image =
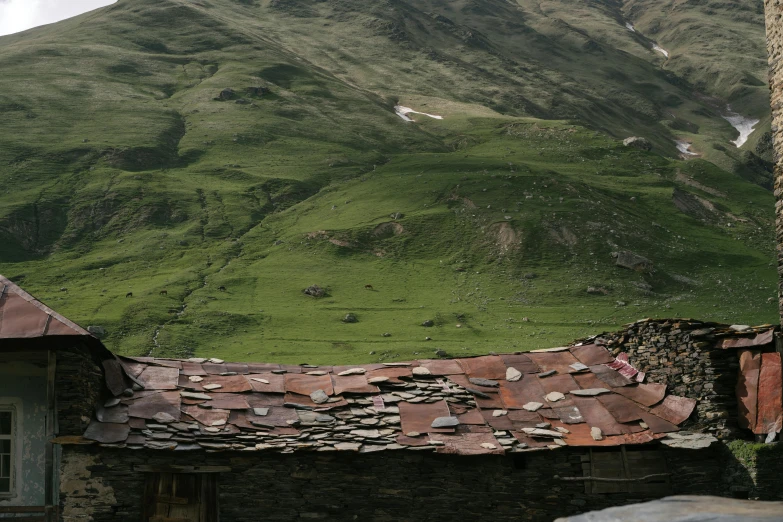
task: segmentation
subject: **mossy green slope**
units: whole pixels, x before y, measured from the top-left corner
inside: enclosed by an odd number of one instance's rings
[[[646,134],[666,154],[673,136],[664,115],[671,96],[705,121],[705,144],[730,138],[707,105],[673,81],[653,57],[639,57],[606,43],[597,59],[590,44],[579,57],[574,42],[559,42],[528,18],[504,2],[285,2],[122,0],[111,8],[0,40],[0,173],[7,189],[0,193],[0,271],[79,323],[105,325],[108,345],[121,353],[164,355],[218,354],[228,359],[327,362],[417,357],[439,349],[455,354],[545,347],[648,315],[685,315],[732,322],[762,322],[774,319],[773,197],[768,191],[704,160],[682,161],[626,148],[608,135]],[[626,249],[651,259],[656,270],[642,273],[616,267],[611,254]],[[406,123],[392,111],[396,102],[445,117],[441,121],[414,114],[415,123]],[[301,293],[311,283],[327,288],[327,296],[316,300]],[[614,73],[590,76],[587,71],[608,58]],[[571,117],[592,128],[530,117]],[[492,22],[502,15],[517,21],[492,31]],[[340,321],[349,312],[357,314],[357,324]]]

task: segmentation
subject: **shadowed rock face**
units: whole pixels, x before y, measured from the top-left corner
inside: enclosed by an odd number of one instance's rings
[[[708,496],[672,496],[660,500],[591,512],[571,517],[557,519],[555,522],[616,522],[632,520],[638,522],[767,522],[779,521],[783,512],[783,502],[770,502],[739,500]]]

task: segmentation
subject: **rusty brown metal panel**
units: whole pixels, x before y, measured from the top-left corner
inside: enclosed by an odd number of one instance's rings
[[[169,368],[175,368],[178,370],[182,369],[182,360],[171,359],[157,358],[152,358],[149,364],[156,366],[164,367]]]
[[[512,430],[513,428],[512,422],[507,415],[500,416],[496,417],[492,415],[494,410],[490,409],[486,410],[482,409],[481,414],[487,424],[489,424],[493,429],[498,430]]]
[[[741,428],[748,429],[754,431],[756,426],[758,406],[758,397],[759,377],[761,365],[761,352],[757,350],[741,350],[739,354],[740,368],[736,390],[738,402],[738,423]]]
[[[581,389],[572,376],[568,374],[563,374],[559,375],[554,375],[544,378],[538,380],[546,393],[555,392],[560,392],[566,395],[571,391]]]
[[[660,404],[652,408],[649,412],[676,425],[678,425],[685,421],[692,413],[696,405],[696,400],[684,397],[668,395]]]
[[[543,418],[537,413],[524,410],[510,410],[508,413],[508,417],[511,421],[514,429],[519,430],[523,428],[535,428],[537,424],[544,422]]]
[[[551,438],[549,439],[537,439],[529,436],[523,432],[513,431],[512,434],[520,443],[525,444],[529,448],[544,448],[548,446],[553,443]]]
[[[402,367],[388,367],[370,371],[366,374],[368,378],[383,377],[387,377],[390,383],[402,383],[401,377],[407,379],[412,377],[412,373],[410,368]]]
[[[505,379],[507,368],[502,359],[497,356],[482,356],[473,358],[459,359],[457,360],[464,370],[465,374],[470,378],[501,379]]]
[[[628,434],[641,430],[638,426],[635,428],[631,426],[618,422],[605,406],[595,398],[590,398],[574,397],[574,402],[588,426],[600,428],[604,435],[617,435]]]
[[[647,407],[650,407],[662,401],[666,393],[666,385],[660,384],[638,384],[615,388],[614,387],[613,391],[635,402]]]
[[[774,329],[770,329],[758,334],[752,338],[743,337],[741,338],[724,338],[720,346],[725,349],[732,348],[745,348],[765,345],[771,343],[774,338]]]
[[[456,360],[448,359],[442,360],[432,360],[420,361],[420,365],[428,369],[434,375],[442,376],[462,374],[465,373],[464,369]]]
[[[244,376],[248,381],[254,391],[268,393],[285,393],[285,375],[266,373],[261,373],[259,374],[251,374]]]
[[[138,358],[133,358],[118,356],[117,359],[120,363],[127,374],[132,377],[137,378],[140,373],[147,367],[148,363],[142,362],[137,359]]]
[[[644,410],[636,403],[620,395],[611,393],[609,394],[603,394],[596,397],[619,423],[626,423],[641,420]]]
[[[240,375],[245,375],[249,373],[249,368],[247,363],[228,363],[228,361],[225,365],[228,372],[236,373]]]
[[[159,412],[167,413],[178,420],[181,416],[180,405],[181,405],[179,392],[162,392],[155,393],[131,402],[128,413],[132,417],[147,419],[152,419],[155,414]]]
[[[541,384],[541,380],[536,375],[526,374],[518,382],[501,382],[500,389],[500,395],[506,408],[522,409],[525,404],[532,402],[547,403],[544,397],[547,394]]]
[[[348,404],[344,398],[340,397],[332,397],[335,399],[340,399],[335,402],[329,402],[322,404],[318,404],[312,401],[309,395],[304,395],[288,393],[284,397],[285,403],[291,403],[310,407],[314,409],[324,410],[342,407]]]
[[[606,364],[611,362],[615,359],[608,350],[603,346],[592,344],[576,347],[572,347],[570,350],[573,355],[582,363],[588,366],[592,366],[600,364]]]
[[[561,406],[553,406],[552,409],[557,415],[561,422],[571,425],[572,424],[577,424],[585,422],[585,421],[580,411],[576,405],[565,405]]]
[[[450,412],[446,400],[433,403],[414,403],[403,402],[399,403],[399,408],[403,433],[417,432],[422,433],[433,433],[438,432],[449,433],[455,430],[448,428],[435,429],[431,427],[432,422],[437,418],[450,416]]]
[[[675,425],[659,417],[647,412],[642,412],[642,418],[643,422],[648,425],[649,429],[654,433],[667,433],[679,431],[679,428]]]
[[[588,389],[605,388],[607,387],[606,383],[600,380],[594,373],[590,372],[584,372],[572,374],[572,377],[577,383],[581,389]]]
[[[182,363],[182,374],[186,376],[204,376],[208,375],[207,373],[199,363],[196,363],[184,361]]]
[[[212,427],[216,423],[223,426],[228,420],[230,411],[226,409],[204,409],[197,406],[183,406],[182,411],[196,421],[205,426]]]
[[[604,365],[596,365],[590,367],[590,371],[594,374],[609,387],[619,387],[626,386],[632,383],[632,381],[615,370]]]
[[[332,395],[334,392],[331,378],[329,374],[321,376],[301,374],[285,374],[285,391],[308,396],[316,390],[322,390],[328,395]]]
[[[46,328],[51,319],[49,315],[36,307],[18,295],[5,293],[7,294],[0,300],[0,338],[31,338],[43,336]]]
[[[486,394],[497,394],[499,390],[499,387],[494,387],[482,386],[471,383],[467,375],[447,375],[448,380],[456,384],[465,388],[473,389]],[[502,382],[498,380],[499,383]]]
[[[461,414],[456,414],[459,420],[461,425],[485,425],[486,423],[485,419],[480,410],[476,409],[471,409],[466,412]],[[453,414],[457,412],[452,411]]]
[[[754,433],[759,434],[768,434],[772,432],[780,432],[783,425],[783,379],[781,369],[781,353],[761,353],[761,367],[759,376],[758,409],[756,425]]]
[[[228,410],[239,409],[246,409],[250,408],[245,395],[237,394],[212,394],[212,400],[206,402],[215,409],[224,409]]]
[[[201,364],[204,371],[208,374],[213,375],[219,375],[228,371],[225,364],[219,363],[212,363],[206,362]]]
[[[6,278],[0,275],[0,338],[30,338],[48,335],[79,335],[93,337],[88,331],[49,308]]]
[[[443,441],[445,445],[436,447],[436,453],[464,455],[501,455],[505,453],[503,448],[491,432],[470,432],[451,435],[434,433],[430,435],[431,439]]]
[[[283,406],[285,400],[283,394],[269,393],[254,393],[246,395],[246,400],[251,408],[273,406]]]
[[[528,355],[533,362],[537,364],[542,372],[546,372],[551,370],[555,370],[560,374],[567,374],[575,371],[569,366],[579,362],[569,350],[557,352],[549,352],[529,353]]]
[[[332,375],[334,394],[339,395],[345,392],[360,394],[370,394],[379,393],[380,389],[376,386],[368,384],[366,375],[354,375],[344,376]]]
[[[250,391],[253,389],[248,380],[244,375],[226,376],[216,376],[210,375],[203,378],[203,381],[200,383],[202,387],[207,386],[205,389],[209,390],[209,393],[241,393]],[[221,386],[220,388],[210,389],[208,385],[217,385]]]
[[[147,390],[172,390],[177,389],[177,385],[179,380],[179,370],[175,368],[171,368],[155,366],[148,366],[137,378]]]
[[[279,406],[269,407],[269,411],[267,415],[262,417],[258,417],[259,420],[265,424],[268,424],[279,427],[290,427],[289,421],[295,421],[299,418],[296,410]]]
[[[96,441],[102,443],[116,443],[123,442],[127,439],[130,432],[130,427],[124,423],[102,423],[97,421],[93,421],[88,426],[84,434],[84,438]]]
[[[506,366],[515,368],[522,373],[538,373],[542,370],[537,366],[529,356],[525,354],[501,354],[500,356]]]

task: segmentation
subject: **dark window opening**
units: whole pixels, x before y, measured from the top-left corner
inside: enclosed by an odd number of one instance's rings
[[[152,473],[147,479],[144,503],[144,511],[143,522],[218,522],[217,474],[209,474]]]
[[[522,455],[513,455],[513,465],[515,469],[519,469],[522,470],[527,469],[527,465],[525,457]]]
[[[732,496],[735,500],[736,499],[748,500],[750,495],[750,491],[746,490],[737,490],[732,492]]]
[[[14,411],[5,410],[0,412],[0,495],[7,496],[12,494],[14,489],[13,479],[15,451],[14,450]]]

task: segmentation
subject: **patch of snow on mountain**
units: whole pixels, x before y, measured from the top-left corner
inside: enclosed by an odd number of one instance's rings
[[[653,43],[652,49],[657,52],[661,53],[663,55],[667,58],[669,58],[669,52],[661,47],[656,43]]]
[[[435,119],[441,120],[444,118],[438,115],[434,115],[417,111],[405,106],[397,105],[395,108],[395,112],[398,116],[404,120],[409,122],[414,121],[407,114],[420,114]]]
[[[761,120],[746,117],[737,113],[732,110],[730,105],[727,105],[727,113],[721,116],[726,120],[739,132],[739,137],[731,142],[738,148],[745,144],[759,122]]]
[[[636,32],[635,28],[634,27],[631,23],[627,22],[626,21],[625,26],[628,30],[632,32]]]
[[[691,144],[684,140],[676,140],[676,145],[678,150],[682,155],[687,157],[690,156],[698,156],[699,154],[692,151],[690,149]]]

